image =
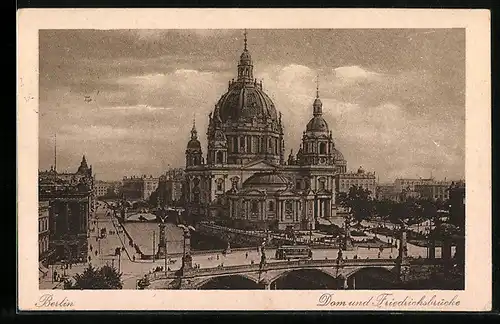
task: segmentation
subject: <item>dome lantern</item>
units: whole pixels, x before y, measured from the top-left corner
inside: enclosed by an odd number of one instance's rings
[[[253,76],[253,66],[251,56],[249,50],[248,52],[247,43],[247,32],[245,28],[244,37],[244,49],[241,55],[240,56],[240,60],[238,66],[238,77],[237,81],[245,83],[252,83],[254,79]]]

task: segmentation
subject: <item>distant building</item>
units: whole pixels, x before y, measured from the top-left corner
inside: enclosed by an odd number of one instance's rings
[[[122,183],[122,191],[124,199],[131,200],[148,200],[153,192],[155,192],[158,187],[159,182],[159,178],[150,175],[148,176],[144,175],[139,177],[134,176],[130,177],[124,177]]]
[[[394,184],[378,184],[375,191],[375,198],[378,200],[393,200],[393,201],[398,199],[398,195],[395,188]]]
[[[400,193],[404,190],[407,192],[415,192],[415,186],[433,183],[435,181],[434,178],[397,178],[394,182],[395,193]]]
[[[427,183],[415,185],[414,191],[419,193],[419,197],[421,198],[435,200],[445,200],[449,199],[449,188],[452,182],[448,181],[435,181]]]
[[[376,180],[375,173],[369,172],[365,172],[361,166],[357,172],[352,172],[342,173],[336,174],[335,179],[336,184],[335,184],[338,193],[343,192],[348,193],[351,187],[356,186],[367,189],[371,192],[370,196],[375,199],[376,193]]]
[[[112,181],[111,182],[107,181],[96,181],[95,184],[94,188],[96,197],[114,196],[119,194],[120,190],[121,184],[120,182]]]
[[[92,168],[88,166],[84,155],[76,173],[58,173],[53,167],[48,171],[39,172],[39,190],[40,212],[45,213],[45,208],[49,203],[49,250],[55,250],[51,257],[49,261],[85,262],[87,258],[87,253],[88,237],[87,239],[89,216],[94,210],[95,197],[94,196]]]
[[[175,168],[167,171],[164,175],[160,176],[159,180],[158,189],[158,197],[159,201],[162,206],[170,206],[174,205],[182,200],[183,192],[183,188],[185,177],[184,170],[181,168]]]
[[[108,182],[100,181],[96,181],[94,189],[96,194],[96,197],[101,197],[105,196],[108,192],[108,187],[109,189],[110,185]]]

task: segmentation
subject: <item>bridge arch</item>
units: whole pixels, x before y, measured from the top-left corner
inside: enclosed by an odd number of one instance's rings
[[[380,266],[376,267],[362,267],[354,269],[343,275],[347,280],[347,289],[394,289],[398,287],[399,281],[398,275],[393,267],[385,267]]]
[[[335,277],[334,274],[321,268],[298,268],[285,271],[267,279],[270,283],[271,289],[302,289],[306,290],[323,289],[342,289],[343,280]]]
[[[241,290],[262,289],[262,287],[252,278],[242,274],[230,274],[232,275],[227,275],[211,277],[207,278],[200,282],[196,285],[196,289],[205,290],[217,290],[221,289],[228,290],[234,289],[235,290]]]

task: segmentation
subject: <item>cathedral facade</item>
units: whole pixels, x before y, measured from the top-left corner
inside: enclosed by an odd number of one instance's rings
[[[194,122],[186,152],[186,184],[184,193],[187,205],[188,218],[194,222],[205,220],[223,220],[238,228],[257,229],[283,229],[291,228],[298,230],[314,229],[316,222],[334,217],[336,213],[335,194],[335,174],[346,172],[346,162],[342,154],[337,150],[328,124],[322,115],[322,105],[318,89],[311,108],[312,114],[310,121],[305,126],[300,147],[295,155],[291,152],[285,160],[284,124],[282,116],[269,96],[264,92],[262,82],[258,82],[253,75],[254,65],[247,45],[246,32],[244,48],[237,66],[237,79],[229,81],[227,92],[223,94],[208,117],[209,121],[207,133],[208,144],[205,159]]]

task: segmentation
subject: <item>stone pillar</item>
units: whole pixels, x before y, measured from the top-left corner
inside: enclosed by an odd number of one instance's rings
[[[399,257],[402,259],[406,259],[407,257],[407,234],[406,229],[401,229],[400,236],[399,253]]]
[[[441,255],[441,257],[443,261],[449,261],[451,258],[451,246],[452,248],[451,240],[448,238],[444,238],[442,242]]]
[[[461,236],[461,237],[457,239],[456,243],[456,247],[455,258],[457,262],[462,263],[465,261],[465,237]]]
[[[356,285],[355,275],[353,275],[350,277],[351,281],[350,289],[354,289],[353,290],[357,288],[355,287]]]
[[[435,249],[436,251],[435,245],[435,241],[434,239],[430,239],[428,245],[428,258],[431,259],[435,259]]]
[[[348,278],[343,278],[342,288],[344,289],[348,289]]]
[[[399,233],[400,237],[399,248],[399,253],[398,257],[396,261],[396,268],[398,276],[401,281],[405,281],[408,280],[407,275],[409,271],[409,261],[407,257],[407,235],[406,228],[402,228]]]

